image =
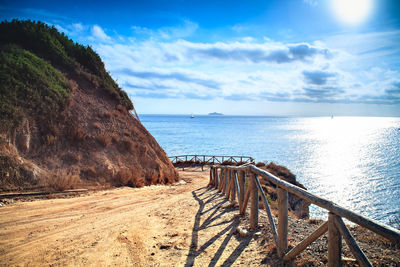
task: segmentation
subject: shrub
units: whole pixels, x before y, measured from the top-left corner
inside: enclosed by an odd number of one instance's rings
[[[116,178],[117,178],[117,182],[118,184],[123,186],[128,185],[128,183],[132,180],[132,176],[131,172],[127,169],[122,169],[118,171]]]
[[[258,164],[257,162],[255,166],[258,167],[262,167],[267,165],[263,162],[258,162]]]
[[[46,122],[54,120],[59,112],[66,105],[70,90],[66,80],[62,73],[60,72],[47,62],[33,54],[14,45],[7,45],[0,48],[0,79],[0,127],[5,129],[19,126],[27,115],[37,115],[42,118]]]
[[[15,44],[23,49],[31,52],[61,69],[73,71],[77,68],[81,68],[80,73],[88,78],[95,87],[107,88],[114,97],[120,104],[124,106],[129,110],[133,110],[133,105],[126,93],[122,90],[105,69],[104,64],[98,54],[89,46],[85,46],[75,43],[64,34],[59,32],[54,26],[50,27],[44,23],[39,22],[12,20],[11,22],[4,21],[0,23],[0,45]],[[26,72],[22,71],[18,72],[23,76]],[[48,78],[51,79],[55,76],[49,75]],[[11,62],[15,59],[10,58]],[[2,82],[6,81],[1,79]]]
[[[94,166],[90,166],[84,170],[83,173],[89,178],[95,178],[97,176],[97,172]]]
[[[152,169],[150,169],[146,171],[146,175],[145,176],[146,180],[146,184],[148,185],[155,184],[157,182],[159,175],[157,171]]]
[[[266,171],[268,171],[274,175],[277,176],[282,179],[293,184],[297,185],[296,181],[296,177],[292,172],[291,174],[290,170],[283,166],[275,164],[276,163],[270,162],[269,164],[264,167],[268,170]]]
[[[104,147],[106,147],[110,145],[112,141],[111,136],[108,134],[103,132],[103,133],[98,134],[96,138],[97,141]]]
[[[71,172],[67,172],[66,170],[60,170],[56,172],[53,171],[51,175],[52,178],[47,179],[47,186],[54,190],[59,191],[64,191],[64,190],[76,188],[77,184],[80,182],[80,178],[78,174],[75,174]]]
[[[114,183],[118,186],[127,186],[138,187],[142,187],[146,184],[145,183],[144,179],[136,169],[130,170],[132,169],[120,169],[117,173],[114,178]]]

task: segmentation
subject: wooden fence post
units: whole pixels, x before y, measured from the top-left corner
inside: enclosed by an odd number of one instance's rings
[[[245,172],[243,171],[239,171],[238,183],[239,185],[239,195],[238,199],[239,203],[239,210],[242,210],[243,202],[244,202],[245,190]]]
[[[231,174],[232,186],[231,197],[231,201],[234,202],[236,201],[236,185],[235,187],[236,183],[236,171],[232,170],[231,169]]]
[[[229,169],[225,169],[227,182],[227,189],[225,193],[226,198],[229,200],[230,196],[230,194],[232,187],[232,183],[231,174]]]
[[[341,250],[342,246],[341,235],[335,223],[335,214],[331,212],[329,212],[328,219],[328,266],[331,267],[337,267],[341,266]]]
[[[210,179],[209,186],[214,186],[215,185],[215,181],[213,173],[213,167],[211,167],[210,170]]]
[[[227,186],[227,178],[226,171],[225,169],[221,169],[222,178],[224,182],[223,184],[222,193],[225,194]]]
[[[225,181],[223,175],[223,169],[219,168],[219,177],[220,183],[219,188],[219,192],[223,192],[224,184]]]
[[[225,189],[224,193],[226,194],[229,189],[229,183],[228,170],[226,169],[224,169],[224,172],[225,182],[226,180],[225,185]]]
[[[255,231],[258,227],[258,223],[259,203],[258,190],[255,179],[257,179],[257,175],[251,173],[249,181],[249,186],[251,186],[251,202],[250,221],[250,228]]]
[[[215,189],[219,189],[218,188],[220,181],[218,175],[218,169],[216,168],[213,169],[214,173],[215,181],[216,181],[215,185]]]
[[[277,196],[278,194],[278,253],[279,257],[283,257],[288,248],[288,192],[282,188],[278,187]]]

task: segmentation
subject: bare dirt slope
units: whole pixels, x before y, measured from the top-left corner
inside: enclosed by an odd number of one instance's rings
[[[32,265],[102,266],[200,266],[259,265],[263,264],[275,266],[279,265],[265,214],[260,212],[260,230],[244,238],[235,233],[238,226],[248,227],[248,217],[237,217],[237,208],[231,206],[225,198],[215,190],[207,187],[209,171],[188,170],[179,173],[185,183],[169,186],[156,185],[142,188],[123,188],[101,191],[74,198],[38,200],[30,202],[18,202],[0,207],[0,266]],[[399,259],[396,248],[385,248],[384,242],[372,236],[365,239],[366,250],[375,263],[382,263],[379,259],[387,255],[386,264],[395,266]],[[326,257],[327,239],[325,235],[304,252],[297,260],[297,264],[307,266],[326,266]],[[290,219],[290,237],[289,244],[293,245],[317,228],[321,222],[308,223],[303,220]],[[344,255],[349,258],[349,252],[345,249]],[[354,265],[350,259],[349,265]]]

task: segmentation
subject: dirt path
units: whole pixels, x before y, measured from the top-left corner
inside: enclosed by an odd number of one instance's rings
[[[195,171],[180,172],[181,177],[187,183],[173,186],[154,186],[138,189],[122,188],[98,192],[76,198],[39,200],[31,202],[17,202],[0,208],[0,265],[76,265],[107,266],[111,265],[126,266],[160,266],[191,266],[218,265],[236,263],[261,263],[262,254],[254,253],[256,244],[252,245],[254,238],[241,238],[233,233],[239,221],[234,215],[236,210],[227,206],[228,202],[220,195],[206,188],[208,181],[208,171]]]
[[[68,266],[203,266],[258,265],[280,266],[265,212],[260,211],[259,232],[250,232],[248,236],[242,237],[236,233],[236,227],[249,228],[249,216],[239,217],[237,207],[232,207],[223,195],[213,189],[207,188],[209,171],[187,170],[179,173],[185,183],[171,186],[151,186],[138,189],[122,188],[95,192],[80,197],[39,200],[28,202],[20,202],[0,207],[0,266],[41,266],[45,265]],[[400,261],[399,247],[390,245],[387,241],[366,230],[352,229],[354,235],[362,248],[374,265],[397,266]],[[305,266],[325,266],[327,262],[327,234],[325,234],[304,251],[296,260],[296,265]],[[295,245],[313,232],[323,222],[299,220],[289,217],[289,247]],[[347,247],[343,243],[344,266],[356,266]]]

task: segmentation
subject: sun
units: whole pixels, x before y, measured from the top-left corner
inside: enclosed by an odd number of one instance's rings
[[[346,24],[352,25],[356,25],[361,23],[367,19],[372,10],[373,6],[372,0],[331,0],[333,11],[340,21]]]

